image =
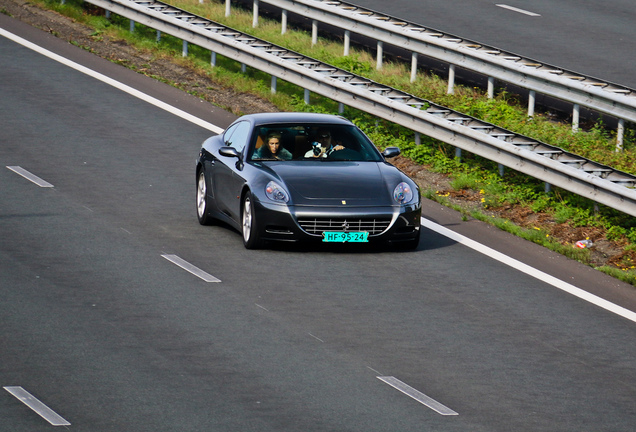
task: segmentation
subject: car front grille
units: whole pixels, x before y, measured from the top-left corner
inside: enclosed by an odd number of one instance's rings
[[[363,231],[367,231],[370,235],[379,234],[386,230],[390,226],[391,218],[370,218],[366,219],[346,218],[304,218],[297,220],[303,230],[311,234],[321,234],[325,231],[347,232]]]

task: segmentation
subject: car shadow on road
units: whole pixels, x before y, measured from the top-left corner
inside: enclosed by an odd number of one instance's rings
[[[456,244],[456,241],[427,228],[422,227],[420,242],[416,248],[412,249],[406,249],[397,244],[385,243],[387,242],[377,243],[372,242],[366,243],[328,243],[317,240],[314,242],[285,242],[281,241],[277,242],[273,241],[265,242],[264,246],[258,250],[265,250],[292,253],[318,253],[322,252],[331,253],[378,254],[381,253],[412,253],[423,252],[447,247]],[[241,233],[229,225],[219,221],[215,226],[236,235],[237,246],[242,242]]]

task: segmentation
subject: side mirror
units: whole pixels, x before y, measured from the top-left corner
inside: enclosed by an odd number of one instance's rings
[[[223,156],[230,157],[235,157],[238,159],[235,165],[238,170],[242,170],[244,166],[243,163],[243,157],[241,153],[236,149],[233,147],[228,146],[224,146],[219,149],[219,154]]]
[[[219,148],[219,152],[222,156],[231,157],[235,157],[241,159],[241,153],[237,151],[234,147],[226,146]]]
[[[387,147],[382,153],[382,155],[386,158],[392,158],[397,156],[400,155],[400,149],[397,147]]]

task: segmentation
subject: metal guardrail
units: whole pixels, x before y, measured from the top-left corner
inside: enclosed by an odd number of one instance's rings
[[[490,77],[488,93],[492,98],[494,78],[530,90],[528,113],[533,116],[535,92],[548,95],[557,99],[573,103],[573,130],[578,128],[579,107],[583,106],[619,119],[617,138],[617,148],[622,147],[624,121],[636,122],[636,90],[524,57],[454,35],[446,33],[366,8],[337,0],[252,0],[254,5],[254,24],[257,24],[258,2],[268,3],[283,10],[283,25],[286,25],[288,11],[309,19],[343,29],[345,33],[345,45],[347,45],[350,32],[358,33],[378,41],[378,66],[382,61],[382,42],[412,51],[412,81],[417,67],[417,54],[448,63],[451,67],[449,74],[449,91],[452,90],[456,66]],[[317,25],[313,25],[313,31],[317,32]]]
[[[86,0],[97,6],[181,39],[186,43],[192,43],[224,56],[299,86],[308,91],[313,92],[461,148],[562,188],[632,215],[636,217],[636,189],[636,177],[567,152],[561,149],[515,133],[362,77],[265,41],[167,4],[153,0]]]

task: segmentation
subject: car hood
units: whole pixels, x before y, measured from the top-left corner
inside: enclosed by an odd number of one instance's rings
[[[269,167],[281,181],[290,193],[294,205],[323,205],[327,206],[338,205],[362,205],[385,206],[393,204],[389,191],[396,185],[388,185],[380,163],[372,162],[311,161],[297,163],[291,162],[270,165]]]

